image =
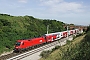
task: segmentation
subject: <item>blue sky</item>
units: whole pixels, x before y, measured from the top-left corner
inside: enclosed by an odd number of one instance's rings
[[[4,13],[16,16],[26,16],[24,15],[34,16],[35,18],[46,19],[53,19],[61,21],[67,23],[71,23],[81,25],[89,25],[90,23],[90,15],[89,17],[90,13],[90,0],[0,0],[0,8],[1,6],[0,11],[0,13]]]

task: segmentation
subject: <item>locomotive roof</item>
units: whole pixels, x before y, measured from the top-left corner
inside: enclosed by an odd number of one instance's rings
[[[27,41],[25,40],[29,41],[34,39],[38,39],[42,37],[37,37],[37,38],[25,39],[20,39],[16,41],[18,42]]]

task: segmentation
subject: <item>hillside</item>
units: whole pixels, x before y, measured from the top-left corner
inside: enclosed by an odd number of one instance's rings
[[[65,46],[59,47],[59,45],[57,49],[54,48],[54,52],[52,48],[52,51],[44,51],[47,53],[41,52],[45,54],[42,55],[42,58],[39,60],[90,60],[90,25],[88,31],[86,35],[80,36],[76,38],[72,41],[70,43],[68,40],[68,42]]]
[[[56,20],[44,19],[39,19],[35,18],[32,16],[26,16],[28,15],[24,16],[13,16],[6,14],[0,14],[0,54],[5,51],[9,51],[13,49],[14,47],[14,43],[15,45],[16,40],[21,39],[25,39],[32,38],[40,36],[44,34],[46,34],[47,26],[48,24],[49,26],[49,33],[61,31],[65,30],[63,27],[64,23]]]

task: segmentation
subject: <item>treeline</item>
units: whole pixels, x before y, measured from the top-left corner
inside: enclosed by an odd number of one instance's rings
[[[63,27],[64,23],[60,21],[47,19],[41,19],[35,18],[32,16],[26,16],[28,15],[24,16],[13,16],[6,14],[0,14],[0,53],[4,51],[12,50],[16,41],[16,40],[21,39],[25,39],[32,38],[40,36],[44,34],[46,34],[47,29],[47,25],[49,25],[49,33],[51,33],[65,30]]]

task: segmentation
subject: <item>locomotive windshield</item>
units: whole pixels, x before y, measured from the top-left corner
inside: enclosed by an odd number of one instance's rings
[[[20,43],[22,42],[18,42],[17,41],[16,46],[20,46]]]

